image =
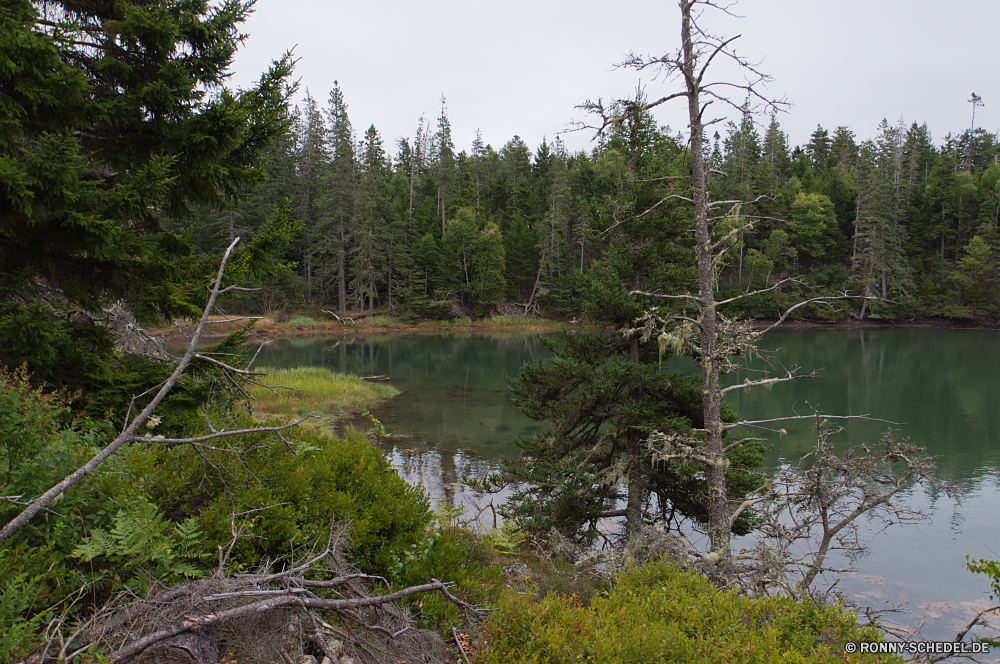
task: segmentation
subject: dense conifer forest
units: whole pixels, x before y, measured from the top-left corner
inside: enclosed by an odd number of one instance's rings
[[[593,150],[570,153],[558,136],[533,148],[516,135],[500,148],[484,144],[478,131],[468,150],[456,148],[444,97],[436,121],[420,116],[413,135],[388,146],[373,125],[361,132],[353,127],[344,90],[336,87],[325,106],[309,94],[294,113],[294,125],[273,146],[267,160],[268,181],[249,202],[221,212],[203,209],[196,220],[178,220],[176,228],[191,225],[196,243],[208,253],[244,229],[253,230],[287,197],[305,228],[284,256],[298,265],[293,275],[268,285],[254,305],[261,314],[303,305],[373,310],[377,308],[424,317],[444,316],[452,302],[480,316],[509,301],[556,317],[578,315],[580,276],[602,262],[610,243],[622,238],[615,223],[687,187],[682,177],[688,154],[685,135],[646,118],[640,123],[620,123],[595,139]],[[739,214],[757,218],[721,271],[718,288],[726,292],[797,276],[813,288],[879,297],[889,301],[849,312],[812,309],[814,317],[906,319],[916,316],[992,320],[1000,310],[995,247],[1000,216],[1000,151],[996,135],[976,127],[934,137],[927,124],[885,121],[873,128],[817,127],[805,145],[791,147],[777,115],[762,123],[746,109],[742,121],[718,127],[705,149],[712,170],[710,185],[715,200],[751,201]],[[774,317],[783,293],[756,299],[748,315]],[[682,201],[666,201],[649,214],[674,221],[685,214]],[[691,244],[682,233],[671,237],[678,249]],[[639,273],[630,287],[651,287]]]

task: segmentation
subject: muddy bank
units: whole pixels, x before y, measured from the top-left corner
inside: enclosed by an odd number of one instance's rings
[[[438,334],[458,332],[483,333],[526,332],[556,332],[562,329],[581,331],[595,329],[581,322],[544,319],[511,320],[445,321],[423,321],[416,323],[382,320],[372,323],[362,320],[356,324],[331,321],[317,321],[313,324],[291,325],[265,317],[254,324],[252,330],[255,335],[276,338],[368,334]],[[987,320],[932,318],[914,317],[910,319],[867,319],[863,321],[847,318],[834,321],[802,318],[786,321],[777,328],[787,330],[830,329],[875,329],[895,327],[916,328],[982,329],[1000,329],[1000,322]],[[167,340],[185,338],[193,329],[193,325],[181,323],[173,326],[147,330],[150,335]],[[221,338],[238,329],[239,323],[227,321],[221,317],[213,317],[213,321],[202,338]],[[762,329],[774,324],[774,319],[755,319],[755,328]]]

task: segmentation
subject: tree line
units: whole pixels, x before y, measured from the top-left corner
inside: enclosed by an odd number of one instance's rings
[[[351,122],[343,90],[335,85],[324,108],[310,93],[293,113],[294,123],[273,145],[266,161],[267,181],[248,201],[220,212],[204,208],[194,226],[194,240],[206,252],[242,231],[257,228],[286,197],[305,227],[283,257],[297,265],[292,277],[268,285],[256,306],[266,314],[287,305],[326,306],[436,316],[452,302],[480,316],[507,302],[542,305],[551,315],[577,315],[581,274],[604,259],[609,237],[601,232],[636,202],[635,164],[653,158],[661,165],[646,178],[668,177],[691,158],[685,137],[649,120],[630,137],[621,123],[600,135],[591,151],[569,152],[559,136],[532,149],[517,135],[497,150],[476,135],[469,150],[456,150],[444,97],[436,122],[420,116],[413,136],[398,139],[392,156],[373,124],[359,137]],[[1000,168],[997,136],[974,126],[935,142],[926,124],[882,121],[872,139],[860,140],[849,127],[816,128],[806,145],[792,147],[775,114],[764,127],[745,106],[742,119],[704,139],[710,189],[715,200],[750,201],[741,212],[760,218],[752,229],[741,231],[731,258],[721,267],[719,289],[744,289],[799,276],[812,286],[879,297],[887,302],[855,312],[858,317],[938,316],[964,318],[995,317],[1000,307],[995,251],[1000,215]],[[743,312],[767,317],[768,311]]]

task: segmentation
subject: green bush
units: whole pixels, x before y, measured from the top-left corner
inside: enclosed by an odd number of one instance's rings
[[[392,556],[419,540],[431,518],[428,502],[423,490],[404,481],[377,448],[367,444],[359,434],[342,441],[318,429],[290,431],[287,436],[294,444],[295,454],[271,433],[244,435],[227,441],[233,452],[194,451],[189,448],[138,448],[131,450],[127,462],[136,481],[174,522],[197,515],[207,553],[231,540],[231,513],[259,510],[248,515],[250,526],[233,549],[233,563],[247,567],[287,554],[291,548],[327,538],[332,520],[346,524],[352,544],[350,559],[364,571],[385,574]],[[237,429],[255,425],[248,415],[232,424]]]
[[[485,539],[468,530],[454,526],[437,524],[427,529],[424,537],[391,556],[388,574],[394,586],[398,588],[426,583],[433,578],[456,585],[452,591],[473,604],[491,604],[496,601],[503,579],[501,567],[489,563],[491,552]],[[420,627],[435,629],[445,636],[450,636],[450,627],[461,627],[465,619],[461,611],[438,592],[426,595],[412,596],[409,603]]]
[[[845,656],[843,645],[848,641],[876,641],[882,639],[875,627],[857,628],[853,615],[835,606],[821,606],[784,597],[753,599],[733,593],[722,593],[703,577],[679,569],[670,562],[657,562],[624,574],[610,591],[585,606],[573,597],[550,595],[538,602],[506,589],[491,620],[485,627],[486,652],[476,660],[482,664],[499,664],[513,661],[536,664],[576,661],[596,663],[680,662],[691,664],[726,662],[762,663],[869,662],[903,662],[899,657],[863,655]]]
[[[292,326],[304,326],[308,325],[310,326],[315,324],[315,320],[311,317],[300,315],[296,315],[289,320],[288,324]]]

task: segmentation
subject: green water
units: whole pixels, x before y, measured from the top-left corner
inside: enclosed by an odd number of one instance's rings
[[[729,392],[727,399],[746,420],[810,413],[812,404],[831,414],[864,414],[898,423],[890,426],[938,457],[938,477],[962,488],[966,494],[959,505],[938,493],[917,489],[904,496],[910,505],[925,510],[932,518],[917,525],[891,526],[874,538],[870,555],[858,562],[859,574],[845,576],[840,585],[849,595],[877,607],[885,600],[904,600],[926,622],[926,638],[953,638],[965,613],[985,601],[986,580],[964,571],[964,556],[1000,558],[1000,334],[990,331],[931,329],[890,329],[882,330],[778,332],[767,337],[760,350],[774,350],[774,365],[818,370],[822,377],[753,390]],[[433,497],[451,500],[464,495],[460,480],[463,475],[479,475],[495,467],[498,456],[518,453],[514,439],[540,430],[510,403],[505,375],[514,375],[523,362],[547,358],[548,353],[534,335],[459,335],[280,340],[263,350],[259,363],[274,366],[323,365],[331,370],[366,375],[386,375],[402,393],[376,413],[391,434],[385,449],[407,479],[424,484]],[[782,424],[789,434],[773,438],[767,464],[772,468],[799,457],[815,442],[809,424]],[[850,420],[836,440],[840,447],[876,442],[889,423]],[[761,361],[756,360],[748,369],[725,377],[727,384],[760,377]],[[673,363],[674,370],[694,370],[694,364],[684,358]],[[926,615],[921,605],[936,604]],[[862,524],[873,535],[875,525]]]

